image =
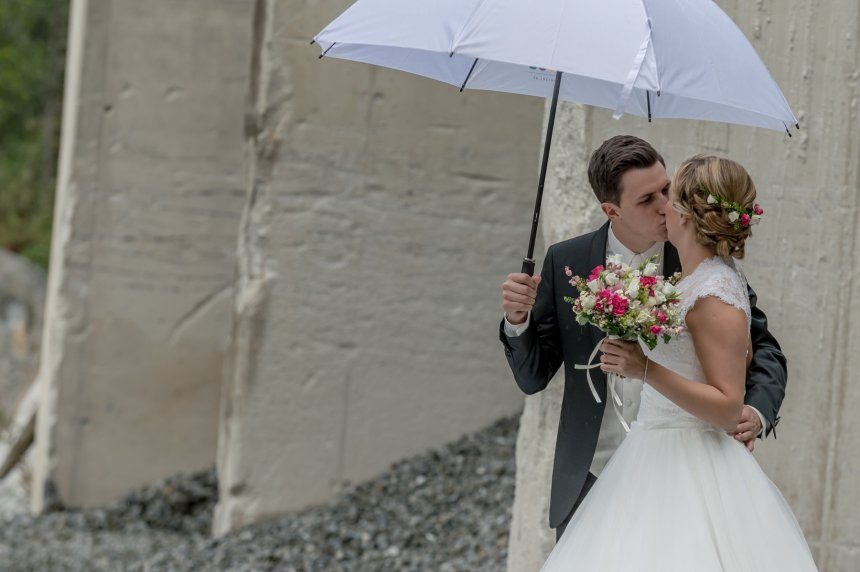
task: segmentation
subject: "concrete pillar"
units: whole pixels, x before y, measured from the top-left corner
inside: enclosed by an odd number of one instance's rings
[[[41,341],[46,284],[46,275],[43,269],[15,253],[0,249],[0,425],[4,428],[14,417],[17,406],[33,381],[38,370],[39,348]]]
[[[608,136],[629,132],[648,140],[665,155],[671,172],[680,161],[697,152],[715,152],[741,161],[753,175],[766,216],[748,245],[745,269],[771,325],[789,360],[789,384],[777,438],[758,443],[757,458],[791,504],[807,536],[821,570],[837,572],[860,570],[860,519],[855,508],[860,500],[859,461],[855,453],[860,447],[860,429],[850,413],[860,407],[860,390],[855,379],[860,360],[855,349],[860,346],[860,299],[854,294],[860,275],[858,156],[856,151],[860,18],[860,7],[851,0],[824,3],[816,0],[793,0],[789,5],[771,0],[752,3],[726,2],[721,4],[750,38],[801,119],[802,130],[793,138],[774,132],[711,123],[669,120],[648,122],[628,117],[613,122],[610,111],[591,110],[563,115],[556,132],[570,138],[570,149],[556,151],[556,173],[583,173],[585,157]],[[536,458],[539,462],[518,466],[516,506],[548,502],[551,455],[535,453],[550,446],[542,427],[556,427],[558,413],[547,404],[531,408],[527,403],[516,456]],[[509,570],[538,569],[553,543],[546,528],[546,511],[538,516],[523,508],[515,509]],[[566,195],[551,198],[544,211],[569,222],[569,234],[546,232],[547,243],[596,227],[597,222],[580,213],[580,201],[593,201],[584,178],[571,181],[556,175],[548,187]]]
[[[37,512],[57,500],[74,506],[104,503],[135,487],[175,472],[205,468],[215,461],[223,354],[230,328],[230,309],[235,271],[235,240],[244,197],[242,109],[248,83],[252,3],[204,0],[138,2],[129,0],[72,0],[61,154],[41,372],[32,506]]]
[[[537,174],[542,103],[541,99],[457,90],[434,81],[354,62],[318,60],[319,48],[307,45],[310,38],[350,3],[343,0],[320,9],[299,1],[259,1],[250,115],[257,130],[248,138],[248,200],[240,234],[240,275],[236,300],[231,370],[225,392],[218,465],[221,493],[214,524],[216,534],[274,514],[330,500],[344,483],[363,481],[386,469],[391,462],[453,439],[521,408],[523,399],[508,370],[496,332],[501,315],[501,283],[509,272],[518,271],[526,248]]]

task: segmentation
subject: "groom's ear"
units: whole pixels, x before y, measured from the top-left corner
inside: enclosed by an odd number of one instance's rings
[[[615,221],[620,217],[620,213],[618,211],[618,206],[612,203],[608,202],[602,202],[601,205],[601,209],[610,221]]]

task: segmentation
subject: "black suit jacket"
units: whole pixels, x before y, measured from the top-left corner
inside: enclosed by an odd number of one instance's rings
[[[595,451],[606,400],[606,379],[599,369],[591,370],[595,386],[603,401],[596,403],[588,387],[583,370],[575,370],[573,365],[585,363],[594,347],[604,335],[592,325],[581,326],[577,323],[570,304],[564,301],[564,297],[578,294],[563,271],[566,265],[577,275],[587,277],[595,266],[605,264],[609,222],[598,230],[551,246],[547,251],[529,327],[518,337],[508,337],[504,332],[504,320],[500,325],[500,338],[516,382],[525,394],[534,394],[544,389],[563,363],[565,368],[565,382],[554,461],[549,520],[550,527],[556,528],[570,513],[583,488]],[[778,412],[784,396],[787,379],[786,361],[776,340],[768,331],[766,315],[756,307],[756,294],[748,288],[752,313],[751,333],[753,360],[747,376],[745,402],[759,410],[766,419],[768,435],[779,421]],[[664,274],[668,276],[681,269],[677,251],[667,242],[664,249]]]

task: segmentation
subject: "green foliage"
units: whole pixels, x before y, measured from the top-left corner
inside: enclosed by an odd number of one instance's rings
[[[60,121],[65,43],[67,31],[68,0],[1,0],[0,5],[0,246],[20,253],[46,267],[48,263]]]

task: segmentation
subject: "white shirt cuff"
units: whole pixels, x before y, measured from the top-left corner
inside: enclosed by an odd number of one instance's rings
[[[762,430],[755,436],[758,437],[764,435],[765,431],[767,427],[766,421],[764,417],[761,412],[754,407],[750,405],[748,406],[759,416],[761,423]]]
[[[506,336],[511,337],[517,337],[521,335],[529,326],[530,322],[530,311],[527,315],[526,320],[522,324],[514,325],[509,322],[506,315],[504,315],[504,332]]]

